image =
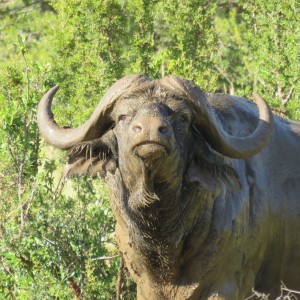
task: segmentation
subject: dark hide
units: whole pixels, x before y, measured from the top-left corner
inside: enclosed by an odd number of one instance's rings
[[[282,280],[288,288],[300,289],[300,239],[299,235],[300,219],[300,152],[299,123],[291,122],[275,117],[273,134],[269,142],[260,153],[244,159],[236,159],[225,156],[215,151],[196,121],[200,116],[196,114],[195,104],[179,91],[170,90],[156,81],[145,81],[120,97],[106,117],[110,122],[110,128],[102,137],[76,145],[69,152],[66,176],[80,175],[87,173],[104,177],[108,185],[111,205],[117,222],[116,235],[127,266],[138,287],[138,299],[160,300],[165,299],[219,299],[240,300],[250,295],[252,288],[275,297],[278,293]],[[203,96],[207,98],[215,119],[219,120],[227,134],[237,137],[249,136],[258,125],[257,105],[244,99],[220,94]]]

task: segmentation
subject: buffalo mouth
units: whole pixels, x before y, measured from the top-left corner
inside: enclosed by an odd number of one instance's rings
[[[169,150],[167,146],[161,143],[153,141],[148,141],[137,144],[133,148],[133,149],[132,153],[137,156],[143,159],[151,160],[155,160],[168,155],[169,154]]]

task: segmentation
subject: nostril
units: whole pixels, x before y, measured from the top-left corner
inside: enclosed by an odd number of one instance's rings
[[[142,127],[139,125],[134,125],[132,128],[133,131],[137,133],[138,133],[142,131]]]
[[[168,127],[166,126],[160,126],[158,129],[158,131],[162,134],[164,134],[168,132]]]

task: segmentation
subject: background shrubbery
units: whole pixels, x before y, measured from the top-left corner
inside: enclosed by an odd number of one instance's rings
[[[52,0],[1,0],[0,6],[0,299],[70,299],[74,298],[91,299],[135,299],[134,286],[127,277],[120,261],[114,235],[114,222],[109,206],[105,188],[100,180],[92,180],[88,177],[61,183],[64,154],[49,147],[39,138],[35,116],[37,104],[46,90],[57,84],[61,86],[54,109],[58,121],[62,124],[76,126],[84,122],[89,116],[105,91],[115,80],[132,73],[144,73],[156,79],[169,74],[176,74],[194,81],[205,91],[229,93],[250,98],[253,91],[262,95],[276,111],[293,119],[300,119],[299,45],[300,41],[300,9],[297,0],[284,1],[276,0],[246,1],[188,0]]]

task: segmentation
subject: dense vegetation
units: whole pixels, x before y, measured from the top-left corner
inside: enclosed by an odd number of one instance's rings
[[[300,84],[299,77],[300,9],[298,0],[283,1],[277,0],[243,1],[200,0],[52,0],[1,0],[0,5],[0,278],[0,299],[135,299],[134,286],[128,277],[119,256],[114,236],[114,221],[110,210],[105,188],[100,179],[93,180],[88,177],[64,182],[61,177],[65,155],[49,147],[39,137],[35,118],[37,103],[45,91],[56,84],[61,86],[54,111],[60,124],[76,126],[86,120],[109,85],[126,74],[144,73],[151,77],[158,78],[170,74],[176,74],[194,81],[205,91],[215,92],[220,91],[250,98],[253,90],[263,96],[276,111],[293,119],[300,119]]]

